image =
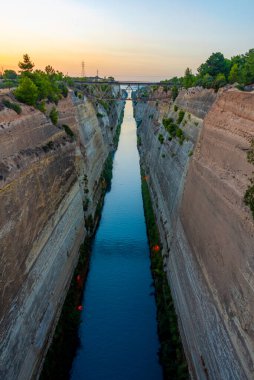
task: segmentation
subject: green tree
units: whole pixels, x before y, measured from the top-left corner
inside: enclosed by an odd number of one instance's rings
[[[15,90],[14,94],[17,99],[24,103],[31,105],[35,105],[37,100],[38,100],[38,96],[39,92],[37,87],[33,82],[31,79],[26,76],[25,76],[21,78],[18,88]]]
[[[195,77],[192,73],[192,72],[190,68],[188,68],[185,70],[185,74],[183,78],[183,85],[185,88],[189,88],[192,87],[195,81]]]
[[[202,83],[203,87],[208,88],[212,88],[213,86],[214,78],[210,75],[208,73],[204,75],[202,79]]]
[[[215,53],[213,53],[207,60],[207,61],[198,68],[198,72],[203,76],[207,74],[208,74],[214,77],[220,73],[224,74],[227,78],[230,68],[230,61],[225,59],[223,54],[219,52]]]
[[[8,80],[13,80],[17,79],[17,73],[13,70],[5,70],[3,74],[3,79]]]
[[[45,68],[45,71],[47,75],[54,75],[55,73],[55,71],[51,65],[47,65]]]
[[[231,68],[228,79],[230,83],[241,83],[240,72],[239,67],[240,66],[236,63],[235,62]]]
[[[40,100],[48,98],[49,94],[50,96],[52,92],[52,86],[50,80],[47,75],[43,71],[39,70],[36,70],[32,75],[31,79],[37,87],[39,92],[38,95],[38,99]]]
[[[31,73],[33,71],[34,63],[33,64],[28,54],[24,54],[23,57],[23,62],[19,62],[18,64],[21,73]]]
[[[246,55],[246,59],[245,64],[243,69],[243,73],[244,83],[248,85],[249,84],[253,84],[254,82],[254,49],[250,49],[248,53]]]
[[[58,120],[58,112],[56,108],[54,107],[53,107],[50,112],[49,116],[53,124],[56,125]]]
[[[179,92],[178,90],[178,87],[175,85],[174,85],[171,90],[173,102],[177,97]]]
[[[221,73],[219,73],[216,77],[213,84],[214,88],[218,90],[220,88],[226,85],[227,83],[225,75]]]

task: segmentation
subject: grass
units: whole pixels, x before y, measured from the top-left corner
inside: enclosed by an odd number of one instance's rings
[[[145,215],[148,236],[149,240],[151,263],[151,269],[154,281],[157,309],[157,314],[158,332],[160,343],[159,359],[162,366],[165,380],[184,380],[189,379],[188,368],[179,334],[178,327],[177,317],[175,312],[172,298],[166,275],[163,268],[163,260],[160,247],[161,247],[159,232],[156,223],[146,177],[142,170],[142,193]]]
[[[2,102],[3,105],[8,108],[14,110],[17,114],[21,114],[22,110],[19,104],[11,102],[7,99],[3,99]]]

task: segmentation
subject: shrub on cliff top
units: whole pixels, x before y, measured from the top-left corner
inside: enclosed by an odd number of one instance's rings
[[[39,70],[34,70],[33,72],[34,65],[31,61],[29,56],[26,53],[23,57],[23,62],[19,62],[20,72],[21,72],[20,81],[19,85],[14,94],[19,100],[27,104],[34,106],[39,101],[47,99],[49,102],[53,102],[57,103],[62,97],[68,97],[68,89],[66,85],[68,78],[64,77],[62,73],[54,70],[50,65],[46,66],[45,71]]]
[[[25,76],[21,78],[20,83],[18,87],[14,92],[15,97],[20,101],[29,105],[35,105],[36,101],[37,101],[39,92],[37,87],[30,78],[29,78]]]
[[[58,120],[58,112],[56,108],[54,107],[53,107],[50,112],[49,116],[53,124],[56,125]]]

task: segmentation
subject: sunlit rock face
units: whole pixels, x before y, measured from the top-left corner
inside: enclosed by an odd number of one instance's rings
[[[254,377],[254,337],[253,333],[254,311],[253,277],[254,229],[253,219],[249,209],[244,205],[243,198],[254,167],[247,162],[247,152],[254,135],[254,94],[241,92],[234,89],[222,90],[216,95],[212,90],[190,89],[181,92],[174,104],[171,100],[160,105],[155,102],[137,103],[135,107],[135,116],[139,126],[141,162],[146,172],[162,240],[165,265],[179,320],[179,326],[191,374],[193,379],[249,379]],[[187,139],[180,146],[178,139],[168,140],[168,134],[162,124],[162,119],[171,117],[176,121],[181,108],[185,113],[181,126]],[[160,133],[164,138],[162,145],[158,138]]]
[[[71,91],[67,98],[60,101],[57,107],[59,118],[57,126],[53,125],[48,117],[34,108],[22,105],[22,115],[17,115],[14,111],[5,108],[0,111],[0,258],[1,273],[0,294],[0,379],[28,379],[37,374],[54,328],[78,257],[79,247],[87,233],[84,223],[86,216],[94,214],[102,190],[98,183],[105,160],[112,147],[113,138],[123,106],[123,104],[113,105],[108,112],[100,107],[101,119],[97,117],[98,107],[86,99],[77,99]],[[61,126],[68,125],[75,135],[75,139],[68,135]],[[88,204],[84,215],[83,207],[84,201]]]

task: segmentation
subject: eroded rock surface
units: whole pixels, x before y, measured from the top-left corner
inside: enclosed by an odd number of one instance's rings
[[[108,113],[100,106],[101,119],[97,117],[98,108],[86,99],[78,99],[71,91],[67,98],[60,101],[57,107],[59,114],[57,126],[53,125],[48,117],[34,108],[22,105],[22,115],[17,115],[14,111],[5,108],[0,111],[0,262],[1,269],[0,298],[0,378],[4,380],[28,379],[37,374],[48,343],[48,339],[57,320],[78,257],[79,247],[87,233],[84,222],[86,217],[93,216],[102,191],[99,182],[104,163],[113,145],[113,138],[124,104],[113,105]],[[62,127],[64,123],[75,133],[75,139],[68,135]]]
[[[191,89],[187,92],[182,91],[175,102],[185,113],[181,126],[187,138],[181,146],[176,139],[169,141],[167,133],[162,125],[163,117],[177,118],[173,102],[156,107],[155,102],[139,103],[135,106],[135,114],[139,127],[141,162],[146,172],[163,245],[163,253],[169,281],[179,319],[179,326],[192,378],[222,380],[239,379],[252,379],[254,375],[254,337],[253,333],[254,311],[253,277],[254,227],[253,219],[249,209],[244,205],[243,198],[254,168],[247,161],[246,153],[254,136],[254,95],[233,89],[220,91],[217,95],[210,90]],[[160,144],[158,134],[163,134],[164,142]]]

